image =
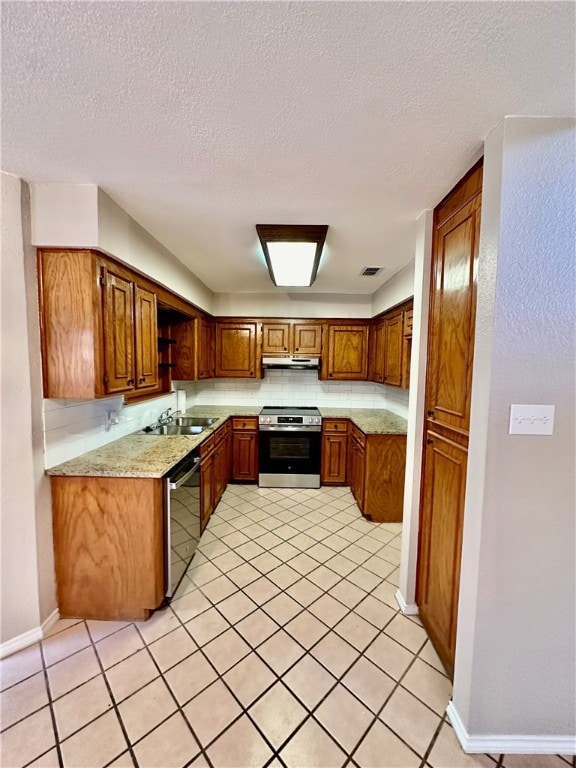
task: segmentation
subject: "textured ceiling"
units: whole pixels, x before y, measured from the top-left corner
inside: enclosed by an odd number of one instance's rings
[[[2,168],[29,181],[96,182],[215,291],[273,292],[253,225],[260,223],[329,224],[327,248],[313,292],[372,293],[413,256],[414,221],[423,209],[434,206],[480,154],[483,138],[506,114],[565,115],[574,114],[574,4],[570,2],[2,2]],[[365,265],[386,267],[375,279],[358,277]]]

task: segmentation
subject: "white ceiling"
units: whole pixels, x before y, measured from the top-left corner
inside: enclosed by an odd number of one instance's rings
[[[312,292],[370,294],[412,258],[415,220],[423,209],[434,206],[480,154],[484,137],[506,114],[557,115],[574,114],[574,3],[568,2],[12,2],[2,2],[2,168],[29,181],[96,182],[216,292],[274,292],[262,259],[254,224],[297,223],[329,225],[327,249]],[[385,271],[372,280],[357,275],[364,266],[385,266]]]

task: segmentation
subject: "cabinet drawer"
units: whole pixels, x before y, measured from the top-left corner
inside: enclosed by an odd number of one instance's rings
[[[258,427],[258,419],[255,417],[236,417],[232,419],[232,427],[233,431],[257,431]]]
[[[322,426],[324,432],[331,432],[346,433],[348,429],[348,419],[336,419],[332,418],[330,419],[323,419]]]
[[[403,336],[412,336],[413,324],[413,310],[411,309],[404,312],[404,325]]]
[[[365,447],[366,437],[362,431],[357,428],[353,423],[350,427],[350,432],[352,439],[359,443],[359,445],[363,448]]]
[[[216,445],[216,439],[214,434],[199,445],[199,453],[202,458],[208,456],[214,449]]]

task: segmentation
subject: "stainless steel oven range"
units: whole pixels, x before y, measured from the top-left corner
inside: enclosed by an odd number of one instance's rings
[[[259,466],[258,485],[263,487],[304,488],[320,488],[321,448],[321,414],[317,408],[309,407],[273,407],[265,406],[261,411],[259,417]]]

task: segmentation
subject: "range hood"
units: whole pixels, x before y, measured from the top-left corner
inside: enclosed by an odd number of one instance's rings
[[[278,357],[262,357],[262,368],[267,369],[319,370],[320,365],[320,356],[280,356]]]

